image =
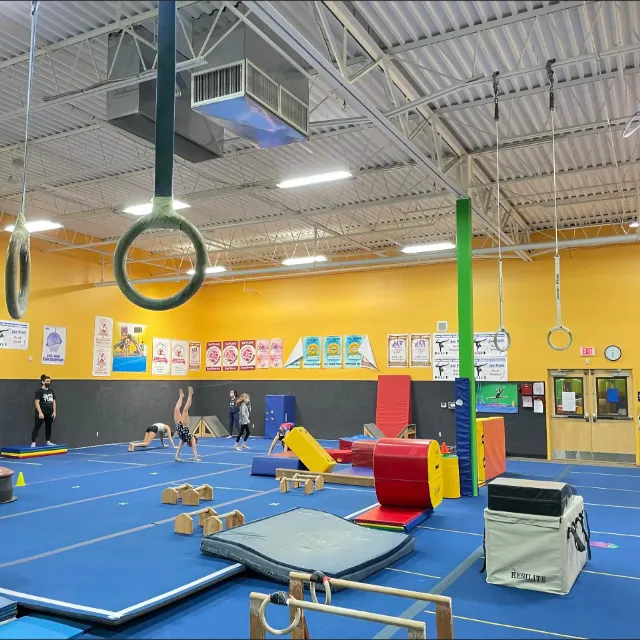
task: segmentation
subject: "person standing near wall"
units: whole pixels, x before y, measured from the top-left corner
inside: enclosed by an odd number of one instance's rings
[[[236,390],[230,390],[229,407],[229,413],[228,420],[229,434],[228,438],[233,437],[234,433],[234,427],[237,427],[239,433],[240,432],[239,415],[239,408],[237,403],[238,399]]]
[[[243,393],[238,400],[237,403],[239,411],[239,417],[240,431],[235,444],[233,448],[237,450],[242,449],[248,449],[246,442],[250,434],[250,416],[251,406],[249,394]],[[244,441],[241,447],[239,445],[244,434]]]
[[[45,425],[45,431],[46,445],[50,447],[53,443],[51,441],[52,424],[56,417],[57,407],[55,394],[51,386],[51,378],[44,374],[40,378],[41,382],[41,386],[35,393],[35,424],[32,432],[31,445],[32,448],[36,447],[38,434],[43,422]]]

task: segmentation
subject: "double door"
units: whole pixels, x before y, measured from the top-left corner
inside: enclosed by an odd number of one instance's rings
[[[637,431],[636,406],[631,372],[623,370],[589,370],[550,371],[549,381],[550,429],[550,453],[552,459],[631,463],[637,463]]]

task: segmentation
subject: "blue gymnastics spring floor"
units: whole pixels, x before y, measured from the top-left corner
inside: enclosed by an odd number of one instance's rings
[[[330,485],[309,497],[298,491],[281,494],[274,478],[250,477],[252,454],[266,452],[268,441],[252,438],[249,452],[233,452],[231,439],[200,440],[203,463],[173,462],[173,450],[158,448],[128,454],[125,444],[72,450],[64,456],[25,460],[2,459],[1,464],[24,473],[27,485],[15,490],[18,500],[0,508],[0,594],[33,609],[85,617],[82,638],[249,638],[249,593],[278,591],[283,587],[249,573],[237,564],[205,556],[199,551],[200,537],[174,535],[172,521],[177,514],[194,508],[160,504],[162,488],[183,482],[211,484],[215,489],[214,503],[202,503],[217,509],[240,509],[249,521],[300,506],[325,510],[341,516],[348,516],[375,504],[374,489]],[[575,485],[584,497],[595,541],[592,558],[568,596],[555,596],[488,585],[481,571],[485,489],[477,499],[446,500],[428,521],[416,530],[416,551],[367,580],[376,584],[449,595],[453,598],[454,632],[457,638],[636,638],[640,628],[634,608],[640,600],[640,469],[509,460],[508,473],[522,477],[564,480]],[[426,620],[429,636],[435,636],[435,612],[423,603],[345,590],[334,595],[335,605]],[[404,632],[376,624],[314,614],[307,616],[312,638],[404,638]],[[286,610],[269,608],[271,626],[285,626]]]

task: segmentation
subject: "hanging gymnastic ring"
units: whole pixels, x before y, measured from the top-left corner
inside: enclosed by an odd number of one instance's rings
[[[506,328],[500,327],[493,336],[493,340],[494,346],[498,351],[502,353],[506,353],[509,349],[511,345],[511,338],[510,334]],[[503,334],[506,338],[506,346],[503,350],[500,345],[498,337]]]
[[[310,578],[310,590],[312,601],[315,603],[320,604],[316,595],[316,584],[322,584],[325,591],[325,600],[324,605],[330,605],[332,595],[330,582],[330,578],[320,571],[315,571]]]
[[[199,230],[190,222],[175,212],[173,205],[173,197],[164,197],[155,196],[153,202],[153,209],[151,213],[135,222],[123,235],[118,242],[114,255],[114,271],[115,279],[122,293],[133,303],[142,308],[153,311],[166,311],[182,305],[195,295],[200,288],[206,276],[206,270],[210,265],[206,244]],[[138,237],[145,231],[150,229],[169,229],[184,232],[192,243],[196,254],[195,272],[188,284],[179,293],[164,299],[148,298],[134,289],[128,276],[126,262],[128,251]]]
[[[557,351],[564,351],[570,348],[573,342],[573,337],[571,331],[567,328],[560,324],[550,329],[547,335],[547,342],[549,346],[553,349]],[[551,339],[552,335],[557,332],[567,333],[568,338],[568,342],[563,346],[558,346],[553,343]]]
[[[5,295],[7,308],[10,315],[14,320],[19,320],[26,314],[30,289],[30,240],[29,233],[22,221],[18,218],[10,239],[7,254],[5,272]],[[19,289],[16,288],[16,275],[19,269]]]
[[[302,610],[298,608],[295,609],[294,619],[289,626],[284,629],[279,630],[271,627],[266,620],[265,614],[267,606],[272,603],[286,606],[290,606],[291,601],[295,603],[295,599],[290,597],[288,593],[282,592],[273,593],[269,598],[265,598],[262,603],[259,610],[259,619],[265,630],[273,635],[280,636],[286,635],[290,633],[299,625],[302,614]]]

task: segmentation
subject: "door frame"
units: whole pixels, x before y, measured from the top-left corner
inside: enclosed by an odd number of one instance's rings
[[[549,461],[553,460],[552,453],[551,432],[555,411],[555,389],[554,378],[561,374],[575,372],[581,372],[585,377],[585,387],[585,393],[592,394],[593,390],[588,382],[593,378],[594,384],[598,372],[605,372],[615,377],[627,371],[629,380],[628,385],[628,406],[634,431],[635,447],[635,463],[616,463],[620,464],[634,464],[640,467],[640,394],[637,386],[635,369],[627,368],[609,368],[588,366],[590,367],[579,367],[548,369],[546,379],[546,413],[547,457]],[[617,464],[609,462],[591,460],[590,464]],[[592,414],[597,414],[597,407],[593,406]],[[585,461],[575,460],[569,461],[578,463]],[[591,417],[589,421],[592,429],[593,422]],[[590,405],[594,399],[590,397],[589,401]]]

